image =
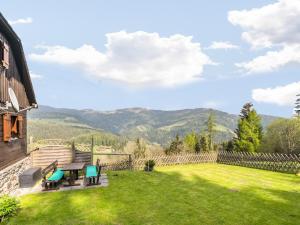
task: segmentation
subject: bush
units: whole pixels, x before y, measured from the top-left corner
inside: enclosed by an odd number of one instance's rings
[[[16,198],[7,196],[8,195],[3,195],[5,196],[0,197],[0,222],[2,222],[6,219],[16,214],[19,208],[20,208],[20,204],[18,200]]]
[[[153,160],[150,160],[146,161],[144,169],[146,171],[153,171],[155,165],[155,161]]]

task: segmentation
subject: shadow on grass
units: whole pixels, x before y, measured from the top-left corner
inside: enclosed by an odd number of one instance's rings
[[[150,173],[121,171],[123,172],[111,172],[109,177],[110,181],[110,186],[106,188],[40,194],[25,196],[22,200],[23,209],[17,217],[10,220],[8,224],[62,224],[66,225],[85,224],[121,224],[126,225],[131,224],[142,225],[151,224],[155,225],[174,224],[186,225],[201,224],[234,224],[249,225],[256,224],[260,225],[299,224],[300,217],[299,212],[300,193],[295,191],[260,188],[247,186],[228,188],[194,174],[184,175],[180,172],[156,172]]]

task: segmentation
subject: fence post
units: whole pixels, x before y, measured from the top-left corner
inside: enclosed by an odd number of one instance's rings
[[[91,146],[91,163],[93,166],[94,161],[93,157],[94,153],[94,138],[92,135]]]
[[[129,169],[132,170],[133,169],[132,160],[131,154],[129,154]]]
[[[71,145],[72,157],[72,162],[75,162],[76,157],[76,153],[75,150],[76,152],[75,147],[75,143],[73,140]]]

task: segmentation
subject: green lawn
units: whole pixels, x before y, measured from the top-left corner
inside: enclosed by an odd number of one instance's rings
[[[100,225],[108,224],[123,225],[133,224],[140,225],[162,225],[166,224],[175,225],[211,224],[246,225],[250,224],[265,225],[277,225],[300,224],[300,176],[272,172],[241,167],[216,164],[201,164],[197,165],[175,166],[158,168],[154,173],[122,171],[122,172],[109,172],[109,187],[75,191],[48,193],[24,196],[21,200],[22,208],[17,217],[11,219],[8,224],[14,224],[18,225],[25,224],[56,224],[73,225],[77,224]]]

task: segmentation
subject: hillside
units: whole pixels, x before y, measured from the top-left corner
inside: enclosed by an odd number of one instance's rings
[[[203,108],[168,111],[158,110],[151,110],[140,108],[135,108],[123,109],[106,112],[91,110],[92,109],[81,110],[57,108],[46,106],[40,106],[38,110],[32,110],[29,114],[29,118],[32,124],[29,128],[29,133],[31,129],[38,129],[39,126],[44,126],[44,129],[49,130],[50,134],[55,127],[49,126],[45,126],[45,121],[58,121],[64,125],[73,127],[76,134],[78,128],[85,129],[83,134],[87,134],[93,130],[112,133],[116,135],[123,136],[132,139],[139,137],[146,139],[152,142],[164,145],[170,141],[176,134],[182,135],[193,130],[197,132],[204,131],[207,119],[210,112],[214,113],[217,126],[217,132],[216,137],[217,141],[225,140],[233,136],[238,117],[237,115],[229,114],[221,111]],[[263,126],[267,125],[277,117],[262,115]]]
[[[66,121],[53,119],[28,119],[28,138],[33,137],[33,141],[37,141],[45,139],[58,139],[71,140],[76,142],[81,143],[91,144],[91,137],[94,136],[94,144],[97,145],[111,146],[116,149],[120,149],[124,147],[127,141],[126,139],[114,134],[107,132],[102,131],[99,129],[94,128],[87,125],[82,124],[78,123],[73,123],[67,119]]]

